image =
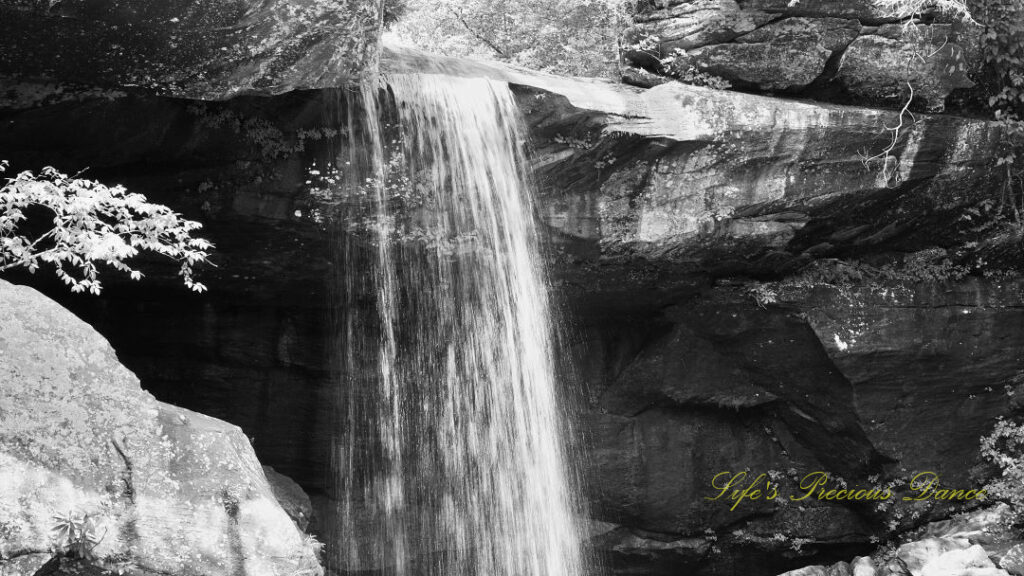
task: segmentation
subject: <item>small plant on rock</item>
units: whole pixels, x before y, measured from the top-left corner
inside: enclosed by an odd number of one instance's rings
[[[69,511],[65,514],[53,515],[54,524],[52,530],[55,536],[55,547],[57,551],[71,557],[89,561],[94,559],[93,551],[103,539],[97,533],[97,527],[93,518],[88,514],[75,514]]]
[[[773,285],[764,283],[756,282],[747,289],[748,296],[752,298],[757,305],[763,309],[778,302],[778,294],[776,289]]]
[[[997,422],[991,434],[981,439],[981,455],[988,462],[994,465],[999,472],[998,476],[984,487],[990,498],[1005,501],[1010,504],[1018,521],[1024,520],[1024,494],[1020,491],[1024,483],[1024,424],[1019,424],[1000,418]]]
[[[668,75],[685,84],[707,87],[718,90],[728,90],[733,87],[728,80],[707,72],[698,69],[692,65],[684,63],[686,54],[684,50],[676,48],[671,56],[661,59],[661,63]]]

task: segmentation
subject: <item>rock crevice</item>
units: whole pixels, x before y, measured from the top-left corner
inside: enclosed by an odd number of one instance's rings
[[[654,2],[651,9],[636,16],[636,28],[629,33],[637,46],[626,54],[628,62],[657,73],[681,73],[688,70],[721,78],[740,89],[808,96],[819,99],[894,105],[909,98],[908,83],[930,111],[942,111],[951,91],[975,86],[969,77],[981,68],[981,25],[928,12],[919,20],[901,19],[884,13],[871,2],[817,1],[793,5],[772,1],[738,2],[731,0],[680,0],[666,3]]]

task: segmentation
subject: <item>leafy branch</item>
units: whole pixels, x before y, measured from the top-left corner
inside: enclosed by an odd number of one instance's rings
[[[141,194],[129,193],[121,186],[109,187],[94,181],[68,176],[48,166],[37,175],[27,170],[8,180],[0,189],[0,272],[23,267],[33,274],[43,263],[52,266],[57,276],[75,292],[101,293],[98,264],[106,264],[136,280],[142,279],[143,273],[126,264],[127,260],[145,251],[161,254],[180,263],[178,274],[187,287],[200,293],[207,288],[194,279],[194,266],[206,262],[211,243],[191,235],[203,225],[186,219],[165,206],[151,203]],[[34,236],[23,234],[19,226],[28,220],[27,214],[42,210],[52,215],[49,229]],[[0,160],[0,172],[6,171],[7,163]]]
[[[500,58],[506,58],[508,55],[493,42],[472,27],[465,18],[461,10],[457,10],[449,5],[444,6],[468,32],[474,37],[496,53]]]

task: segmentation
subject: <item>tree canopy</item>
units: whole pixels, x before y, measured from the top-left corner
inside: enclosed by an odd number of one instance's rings
[[[394,0],[387,11],[394,22],[390,33],[400,41],[425,50],[451,56],[473,56],[501,60],[552,73],[579,76],[615,76],[618,64],[618,38],[629,22],[629,4],[620,0]]]

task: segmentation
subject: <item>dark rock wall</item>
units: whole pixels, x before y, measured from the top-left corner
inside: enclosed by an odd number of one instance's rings
[[[777,303],[763,308],[737,287],[718,286],[648,316],[636,315],[614,322],[596,322],[583,313],[579,352],[589,404],[582,423],[591,447],[586,455],[595,517],[630,529],[603,536],[613,562],[625,565],[650,562],[653,570],[665,559],[718,574],[731,574],[728,567],[716,566],[707,548],[742,550],[741,556],[757,558],[757,550],[773,550],[772,562],[817,552],[826,555],[870,542],[871,538],[940,517],[949,506],[900,502],[885,511],[869,503],[746,501],[730,512],[728,503],[703,499],[718,493],[710,486],[715,473],[771,473],[784,495],[801,495],[800,480],[811,471],[826,471],[853,486],[877,486],[894,481],[900,497],[906,494],[906,482],[919,471],[936,471],[946,486],[977,488],[985,472],[978,455],[980,437],[989,433],[996,418],[1021,414],[1019,374],[1024,366],[1024,301],[1021,282],[974,281],[901,287],[849,288],[791,288],[781,294]],[[767,563],[749,573],[782,572],[782,565]],[[807,539],[798,553],[791,548],[795,539]],[[715,531],[715,538],[702,538],[707,527]],[[657,543],[675,542],[670,550]]]

